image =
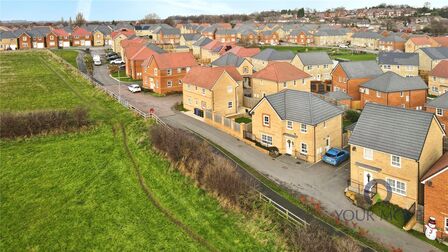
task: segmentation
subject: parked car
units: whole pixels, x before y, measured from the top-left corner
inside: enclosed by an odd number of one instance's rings
[[[106,54],[106,57],[109,57],[114,55],[118,55],[118,54],[114,52],[110,52]]]
[[[125,70],[126,68],[125,64],[121,64],[123,65],[119,65],[119,70]]]
[[[113,56],[106,57],[108,61],[109,60],[110,62],[110,60],[114,60],[119,58],[119,56],[117,55],[111,55]]]
[[[137,84],[133,84],[128,86],[128,90],[133,93],[140,92],[141,92],[141,89],[139,85]]]
[[[117,65],[125,63],[124,62],[120,57],[119,59],[111,60],[110,63],[111,64]]]
[[[326,152],[322,159],[323,161],[334,166],[336,166],[340,164],[349,158],[349,152],[345,150],[337,148],[332,148]]]
[[[93,55],[92,59],[94,60],[92,61],[100,61],[100,56],[98,55]]]
[[[340,44],[339,47],[340,48],[348,48],[348,45],[344,44]]]
[[[94,65],[96,66],[100,66],[102,64],[101,61],[102,60],[94,60]]]

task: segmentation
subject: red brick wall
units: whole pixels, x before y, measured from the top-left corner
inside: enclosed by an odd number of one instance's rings
[[[446,109],[444,109],[443,112],[443,116],[438,116],[436,115],[437,118],[442,125],[443,126],[448,127],[448,110]],[[434,107],[426,107],[426,111],[429,112],[436,114],[436,108]],[[445,128],[445,132],[447,132],[447,128]]]
[[[154,74],[154,68],[158,68],[157,64],[153,60],[151,63],[143,73],[143,86],[148,89],[150,84],[149,78],[153,78],[155,83],[158,82],[158,87],[156,85],[153,91],[160,94],[165,94],[175,92],[182,92],[182,84],[179,84],[179,80],[181,80],[185,76],[186,72],[186,68],[182,68],[180,73],[177,72],[177,68],[172,68],[172,75],[168,75],[168,69],[158,69],[158,74],[156,77]],[[172,81],[172,87],[168,87],[167,84],[168,81]]]
[[[426,183],[424,187],[424,223],[426,224],[428,221],[430,216],[435,217],[436,221],[436,226],[439,230],[437,237],[448,236],[448,234],[443,231],[443,227],[445,218],[448,218],[448,180],[448,172],[446,171],[431,179],[431,187]]]
[[[19,49],[30,49],[32,48],[32,44],[31,37],[25,34],[22,34],[19,38]]]
[[[54,34],[53,33],[49,33],[46,37],[46,47],[49,48],[54,48],[58,47],[58,36],[57,36]],[[51,42],[53,42],[53,45],[51,45]]]
[[[345,73],[339,65],[333,70],[332,77],[332,82],[333,88],[332,86],[332,91],[336,91],[335,87],[339,88],[339,90],[343,91],[344,89],[347,93],[348,86],[347,88],[348,81],[343,81],[347,79],[347,78]]]
[[[367,101],[385,105],[390,106],[402,107],[402,105],[405,105],[405,108],[410,108],[414,109],[417,107],[423,107],[426,101],[427,92],[428,91],[424,90],[404,91],[401,97],[400,92],[386,93],[381,92],[378,98],[375,90],[369,89],[369,94],[365,93],[361,94],[361,105],[363,108]],[[406,96],[410,97],[408,101],[406,101]]]
[[[142,77],[143,73],[142,70],[143,70],[141,65],[143,62],[143,60],[131,60],[131,73],[130,73],[132,78],[137,80],[138,79],[142,79]],[[142,73],[142,75],[138,76],[137,75],[138,72]]]

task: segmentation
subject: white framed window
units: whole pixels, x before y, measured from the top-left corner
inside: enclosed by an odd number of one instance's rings
[[[364,159],[369,160],[373,160],[373,151],[372,149],[364,148],[363,151],[363,155]]]
[[[247,73],[245,74],[249,73],[249,70],[247,66],[245,67],[243,67],[243,73]]]
[[[324,66],[324,69],[327,69],[328,68],[328,64],[324,64],[323,68]]]
[[[167,71],[167,75],[170,75],[168,76],[172,75],[172,69],[168,69]]]
[[[376,97],[380,98],[381,96],[381,92],[377,91],[376,92]]]
[[[444,220],[444,229],[445,233],[448,233],[448,217],[445,217]]]
[[[270,124],[270,116],[268,115],[263,115],[263,125],[265,126],[269,126]]]
[[[293,128],[293,121],[289,121],[288,119],[287,124],[287,129],[292,130]]]
[[[365,88],[365,94],[369,95],[367,94],[369,94],[369,89],[367,88]]]
[[[266,135],[267,134],[262,134],[261,137],[261,142],[267,146],[272,146],[272,136]]]
[[[232,93],[233,89],[233,88],[230,84],[227,88],[227,92],[230,93]]]
[[[287,86],[287,82],[284,82],[283,85],[284,88],[288,87]]]
[[[233,107],[233,103],[234,102],[230,101],[228,103],[228,109],[231,109]]]
[[[167,87],[172,87],[172,83],[173,84],[171,80],[170,80],[168,81],[167,82]]]
[[[202,95],[205,95],[205,88],[202,88]]]
[[[178,81],[179,86],[180,85],[182,85],[182,80],[180,78]]]
[[[307,133],[307,125],[302,123],[301,126],[300,131],[303,133]]]
[[[188,102],[191,106],[192,102],[191,98],[188,98]]]
[[[301,147],[300,152],[302,154],[306,154],[304,155],[308,154],[308,147],[306,143],[301,143]]]
[[[323,127],[326,128],[327,124],[326,125],[326,121],[323,122]]]
[[[177,73],[181,73],[182,72],[182,68],[177,68]]]
[[[404,182],[389,178],[386,178],[387,183],[390,185],[392,192],[401,195],[406,196],[406,183]]]
[[[439,116],[443,116],[443,109],[441,108],[436,108],[436,115]]]
[[[400,156],[392,155],[391,156],[391,164],[393,167],[397,167],[400,168],[401,166],[401,158]]]
[[[400,93],[400,97],[403,97],[404,96],[404,92],[402,90]]]
[[[156,68],[154,68],[154,75],[157,76],[158,74],[158,69]]]
[[[190,67],[187,67],[186,70],[187,74],[191,69]]]

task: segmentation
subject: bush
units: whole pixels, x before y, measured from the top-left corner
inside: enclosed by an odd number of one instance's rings
[[[0,138],[12,138],[24,136],[32,136],[38,134],[47,133],[53,131],[68,131],[81,128],[89,124],[88,115],[88,111],[83,108],[77,108],[71,111],[67,110],[57,111],[47,111],[24,113],[26,114],[8,113],[8,112],[0,114]]]
[[[400,208],[399,206],[386,201],[380,201],[373,205],[370,209],[370,211],[371,211],[381,218],[386,220],[387,221],[400,228],[401,228],[409,221],[412,216],[412,215],[408,210]]]
[[[360,113],[356,111],[352,110],[349,110],[345,112],[345,119],[346,119],[352,122],[353,123],[357,122],[360,116]]]
[[[119,70],[119,66],[117,65],[109,65],[108,68],[110,74],[113,74],[118,72]]]
[[[84,61],[87,69],[87,71],[91,76],[93,73],[93,59],[91,55],[90,54],[86,54],[84,57]]]

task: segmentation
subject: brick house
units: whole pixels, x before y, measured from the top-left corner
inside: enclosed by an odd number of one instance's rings
[[[360,109],[360,104],[361,96],[359,91],[360,85],[364,83],[369,80],[381,75],[383,72],[375,61],[359,61],[355,62],[341,62],[333,69],[332,74],[332,79],[333,91],[341,91],[348,94],[352,99],[352,103],[351,107],[355,109]]]
[[[266,48],[250,58],[251,61],[254,66],[254,71],[259,71],[266,67],[270,62],[291,62],[295,55],[290,51],[289,50],[285,51],[280,51],[270,48]]]
[[[171,53],[154,54],[143,62],[142,66],[143,70],[143,88],[151,90],[159,94],[165,94],[175,92],[182,92],[182,79],[193,66],[197,66],[196,60],[191,52],[175,52]]]
[[[368,193],[372,196],[377,193],[382,199],[386,199],[387,191],[383,185],[377,184],[377,180],[382,180],[389,184],[391,191],[390,203],[395,204],[404,209],[423,204],[423,186],[420,182],[422,177],[443,154],[443,139],[445,135],[443,129],[434,114],[423,111],[386,106],[369,102],[364,108],[349,140],[350,148],[350,185],[348,190],[362,194]]]
[[[261,43],[273,45],[277,45],[279,42],[279,36],[276,32],[271,30],[267,30],[260,33],[259,38],[259,42]]]
[[[119,54],[121,54],[121,41],[122,41],[132,36],[133,35],[135,35],[135,31],[130,29],[123,28],[119,30],[111,32],[111,46],[113,51]]]
[[[447,92],[448,92],[448,60],[443,60],[434,67],[428,74],[428,80],[429,94],[438,96]]]
[[[46,35],[45,39],[45,43],[47,48],[57,48],[59,44],[58,41],[58,37],[56,33],[52,30]]]
[[[409,53],[415,52],[419,49],[421,48],[437,46],[437,43],[428,36],[418,36],[416,37],[412,37],[408,39],[405,43],[405,52],[411,52]]]
[[[429,219],[431,217],[435,218],[438,238],[448,237],[448,189],[448,153],[446,153],[421,177],[421,182],[424,186],[424,222],[426,223]]]
[[[314,44],[314,35],[309,32],[305,30],[298,29],[291,31],[287,38],[287,42],[305,46]]]
[[[236,42],[237,36],[237,32],[233,29],[217,29],[215,33],[215,40],[219,41],[222,43],[232,43]]]
[[[405,49],[405,44],[406,40],[397,35],[394,34],[386,37],[384,37],[379,39],[378,45],[378,49],[382,51],[404,51]]]
[[[291,89],[303,91],[310,92],[310,83],[312,76],[301,70],[291,64],[287,62],[271,62],[268,66],[257,72],[253,73],[252,78],[252,86],[251,84],[252,92],[252,97],[260,99],[267,95],[277,93],[285,89]]]
[[[18,48],[18,36],[15,32],[11,31],[3,31],[1,32],[0,33],[0,51],[7,50],[17,50]]]
[[[81,46],[85,46],[90,47],[92,44],[92,40],[93,40],[91,32],[83,28],[79,27],[78,27],[74,29],[71,35],[72,41],[72,46],[76,47]]]
[[[120,48],[122,60],[125,62],[125,66],[126,74],[127,76],[131,76],[131,59],[135,54],[137,52],[146,44],[149,43],[146,39],[136,37],[132,39],[128,39],[121,41],[121,50]]]
[[[129,74],[128,76],[132,77],[132,79],[138,80],[142,79],[143,76],[142,65],[145,60],[149,58],[155,54],[159,54],[164,53],[166,52],[161,48],[151,43],[146,43],[145,45],[141,46],[139,50],[128,59],[129,67],[126,65],[127,70],[129,68]]]
[[[70,47],[70,35],[66,30],[62,29],[56,29],[52,30],[52,32],[56,37],[57,35],[57,47],[61,48],[65,48]]]
[[[241,57],[231,52],[230,52],[223,55],[219,58],[212,62],[211,61],[211,65],[214,67],[231,66],[235,67],[243,78],[244,79],[243,83],[244,87],[245,87],[249,88],[251,84],[251,79],[253,72],[253,66],[247,58]]]
[[[361,101],[361,108],[363,108],[367,102],[371,102],[385,105],[422,110],[425,103],[426,103],[427,91],[428,88],[426,84],[419,76],[407,77],[403,77],[393,72],[387,72],[360,85]]]
[[[283,91],[263,97],[249,112],[252,116],[252,135],[255,140],[268,147],[274,146],[278,148],[279,152],[313,163],[320,161],[323,155],[328,150],[333,147],[342,147],[342,118],[343,110],[323,100],[312,93],[288,89],[283,90]]]
[[[331,73],[333,69],[333,62],[329,56],[326,52],[306,52],[302,53],[299,53],[292,59],[291,64],[312,76],[311,85],[311,92],[322,93],[331,91],[331,79],[332,81]]]
[[[429,112],[434,113],[440,122],[444,130],[446,131],[446,127],[448,124],[448,92],[428,102],[425,106],[427,112]]]
[[[186,109],[194,111],[197,114],[203,114],[204,110],[209,110],[213,112],[218,113],[225,116],[237,114],[239,111],[243,103],[243,92],[242,83],[243,79],[235,67],[228,66],[224,67],[206,67],[198,66],[191,69],[182,80],[183,84],[183,104]]]
[[[31,37],[32,43],[32,48],[37,48],[41,49],[46,47],[46,36],[50,31],[49,27],[36,27],[28,31],[28,33]]]
[[[390,52],[380,52],[378,55],[378,63],[381,69],[385,72],[391,71],[400,75],[404,77],[414,76],[418,76],[419,61],[419,57],[418,53],[412,53]]]
[[[379,41],[382,37],[383,38],[380,34],[373,32],[357,32],[352,35],[351,40],[351,46],[360,47],[374,50],[379,48]]]
[[[31,35],[27,32],[22,32],[18,37],[18,43],[19,49],[23,50],[24,49],[31,49],[32,47],[32,39]]]

